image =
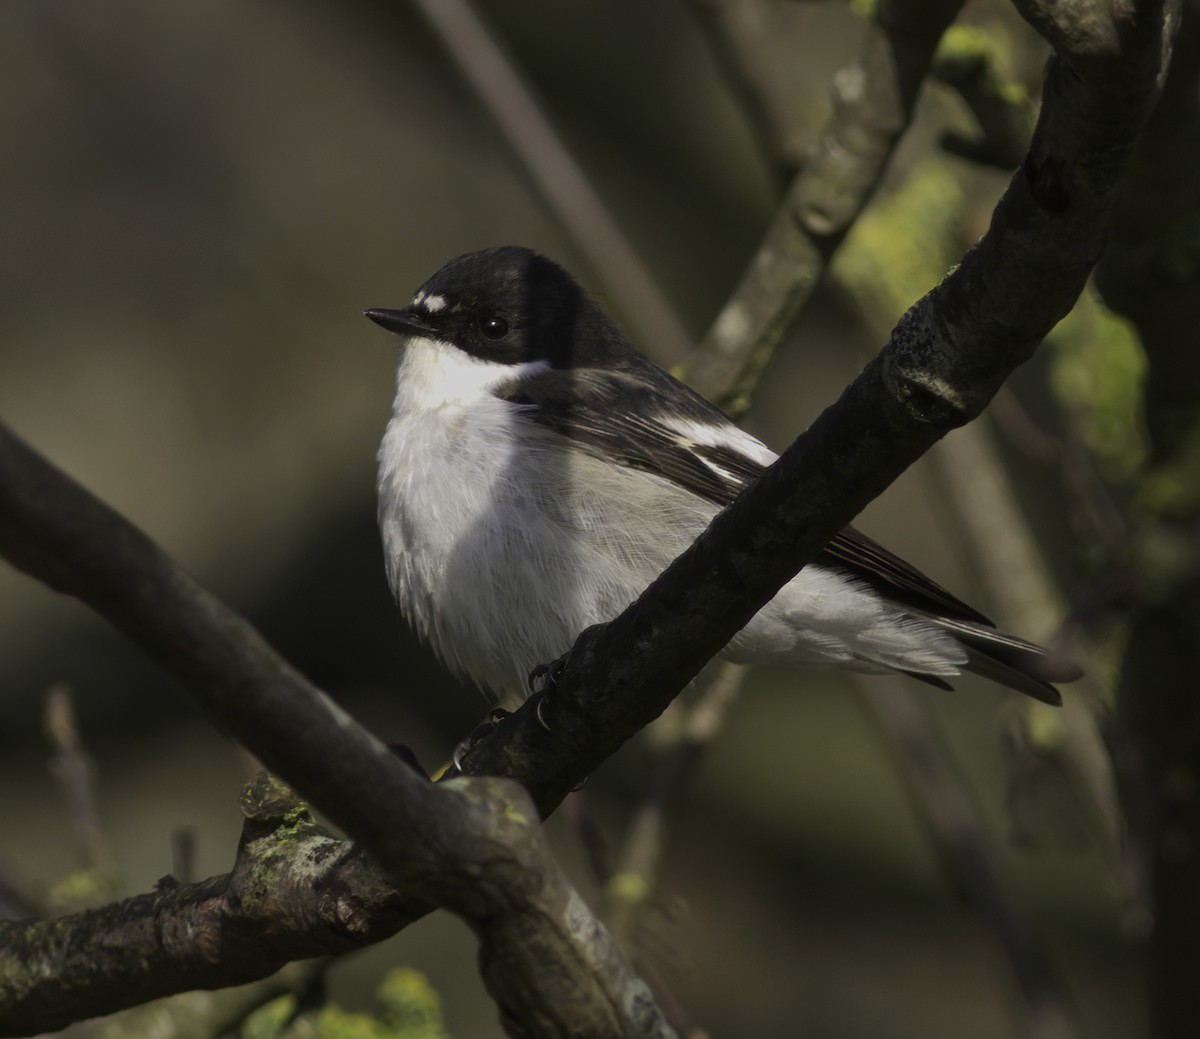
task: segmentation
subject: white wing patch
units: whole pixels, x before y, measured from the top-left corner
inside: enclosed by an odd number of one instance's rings
[[[689,441],[709,447],[730,449],[764,466],[770,465],[779,457],[759,440],[730,422],[726,425],[716,426],[681,417],[661,415],[657,421]],[[729,475],[710,461],[705,460],[710,468],[722,475]]]

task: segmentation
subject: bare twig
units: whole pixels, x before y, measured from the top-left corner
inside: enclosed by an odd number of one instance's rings
[[[1044,559],[1022,517],[1015,493],[986,423],[977,423],[943,442],[931,455],[938,484],[968,532],[971,559],[1004,623],[1013,624],[1019,619],[1021,628],[1048,642],[1057,630],[1065,608]],[[1031,703],[1022,707],[1038,716],[1037,753],[1056,756],[1067,762],[1067,771],[1080,779],[1069,793],[1095,845],[1118,877],[1124,877],[1123,825],[1109,757],[1099,726],[1104,696],[1094,677],[1084,677],[1059,713]],[[1019,811],[1023,789],[1013,788],[1014,806]]]
[[[999,434],[1022,453],[1046,465],[1058,467],[1067,499],[1071,527],[1079,537],[1086,537],[1111,552],[1113,546],[1125,544],[1128,536],[1127,525],[1108,488],[1102,480],[1077,423],[1069,420],[1064,436],[1059,437],[1047,432],[1036,424],[1015,394],[1003,386],[993,400],[989,413]]]
[[[965,27],[952,27],[946,34],[935,56],[930,76],[955,90],[974,116],[980,136],[968,138],[952,133],[943,136],[942,145],[950,152],[979,163],[1010,171],[1021,162],[1035,119],[1034,106],[1023,89],[1005,82],[999,72],[994,40],[981,30]]]
[[[415,0],[417,5],[466,79],[471,84],[553,212],[615,298],[619,300],[661,361],[666,366],[681,363],[691,352],[693,342],[607,210],[580,167],[560,141],[533,94],[486,26],[465,0]]]
[[[45,723],[46,733],[55,751],[50,763],[51,772],[61,785],[66,796],[73,825],[88,866],[100,877],[105,896],[115,893],[117,873],[115,862],[101,829],[95,807],[93,765],[82,745],[69,689],[60,683],[47,692]]]
[[[998,429],[1010,443],[1029,457],[1048,465],[1056,462],[1061,458],[1063,444],[1061,440],[1040,427],[1028,413],[1017,396],[1007,386],[1001,388],[992,401],[990,413]]]

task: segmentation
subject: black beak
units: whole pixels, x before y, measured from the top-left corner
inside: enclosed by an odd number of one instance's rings
[[[382,327],[396,334],[405,335],[434,336],[439,333],[432,327],[425,318],[408,309],[371,308],[364,311],[364,315]]]

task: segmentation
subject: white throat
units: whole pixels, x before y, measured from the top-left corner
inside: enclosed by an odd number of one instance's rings
[[[533,361],[518,365],[508,365],[477,358],[458,349],[445,340],[410,336],[403,344],[397,372],[397,391],[393,407],[394,414],[416,415],[446,408],[471,408],[492,397],[493,391],[504,383],[530,375],[550,367],[547,361]]]

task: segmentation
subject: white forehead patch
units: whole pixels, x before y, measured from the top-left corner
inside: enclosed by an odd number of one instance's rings
[[[419,291],[412,299],[409,305],[411,309],[420,309],[430,314],[438,312],[446,308],[447,304],[445,297],[437,294],[430,294],[424,291]]]

